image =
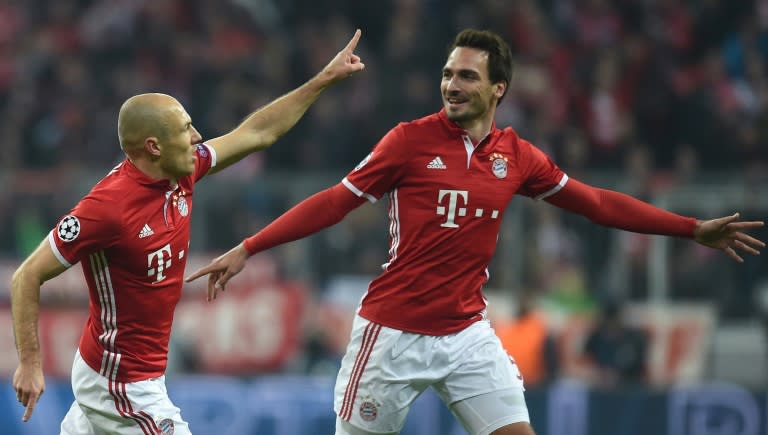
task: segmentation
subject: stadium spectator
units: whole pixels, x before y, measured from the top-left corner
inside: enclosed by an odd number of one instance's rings
[[[599,319],[587,335],[585,345],[583,350],[589,364],[592,373],[588,376],[594,385],[604,388],[611,388],[643,385],[647,379],[647,374],[649,338],[644,330],[627,324],[621,303],[614,301],[605,301],[601,307]]]
[[[543,314],[536,309],[536,295],[530,291],[523,291],[518,298],[515,316],[510,320],[497,324],[494,328],[504,348],[514,359],[516,364],[519,368],[527,388],[537,387],[552,381],[557,377],[559,366],[559,359],[554,338],[550,331]]]
[[[366,201],[375,202],[387,194],[389,201],[390,233],[389,259],[380,275],[372,281],[356,315],[350,341],[337,378],[334,408],[337,414],[336,434],[399,433],[413,401],[427,388],[432,386],[470,434],[532,435],[520,374],[485,318],[486,302],[481,289],[488,279],[487,268],[496,245],[503,216],[515,194],[542,200],[606,226],[632,231],[690,238],[707,247],[723,250],[736,261],[743,261],[737,250],[756,255],[765,244],[742,232],[762,226],[762,222],[742,222],[737,214],[707,221],[676,215],[620,193],[590,186],[568,177],[545,154],[510,128],[498,129],[495,122],[496,107],[508,90],[512,74],[512,54],[505,41],[493,32],[468,29],[456,35],[441,73],[440,91],[444,108],[439,112],[411,122],[404,122],[391,129],[341,182],[302,201],[262,230],[187,278],[191,281],[207,274],[209,298],[215,298],[230,278],[242,270],[249,256],[281,244],[302,238],[340,222],[348,213]]]
[[[120,109],[118,127],[120,146],[127,158],[108,173],[58,224],[14,273],[11,291],[13,322],[19,362],[12,381],[18,400],[26,408],[22,420],[28,421],[45,387],[38,329],[40,290],[42,283],[58,275],[76,263],[81,263],[90,294],[90,314],[80,341],[71,376],[75,400],[61,425],[61,434],[88,434],[117,433],[124,434],[191,433],[179,410],[168,398],[164,381],[170,332],[175,307],[181,295],[182,279],[190,241],[190,217],[195,183],[205,176],[220,171],[252,153],[267,148],[291,128],[326,88],[365,67],[354,51],[361,34],[358,30],[348,44],[316,75],[303,85],[250,115],[230,133],[204,142],[183,106],[173,97],[163,94],[142,94],[129,98]]]

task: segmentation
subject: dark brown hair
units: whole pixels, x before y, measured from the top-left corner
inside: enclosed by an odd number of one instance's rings
[[[488,72],[490,83],[497,83],[503,81],[507,84],[503,95],[499,100],[500,103],[509,88],[513,72],[512,57],[511,49],[505,41],[497,34],[491,31],[485,30],[465,29],[456,36],[448,51],[449,55],[456,47],[464,47],[473,48],[485,51],[489,54],[488,59]]]

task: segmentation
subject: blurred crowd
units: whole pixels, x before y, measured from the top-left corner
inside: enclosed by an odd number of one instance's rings
[[[768,139],[768,74],[768,0],[737,1],[694,0],[476,0],[392,0],[373,2],[334,0],[234,0],[219,2],[196,0],[4,0],[0,2],[0,130],[2,134],[2,171],[48,170],[81,168],[103,170],[120,158],[115,131],[117,109],[126,98],[139,92],[158,91],[176,95],[187,107],[200,131],[208,138],[226,131],[252,110],[312,76],[358,27],[364,30],[360,51],[369,67],[365,74],[323,97],[302,124],[261,159],[266,167],[305,170],[347,168],[357,162],[394,122],[424,115],[439,109],[438,79],[446,48],[456,31],[465,27],[489,28],[502,34],[512,45],[516,62],[514,83],[497,119],[500,125],[511,125],[571,170],[616,166],[633,148],[647,149],[655,167],[672,168],[679,160],[693,158],[704,168],[729,169],[765,162]]]
[[[249,158],[215,178],[234,183],[252,183],[241,196],[236,189],[219,189],[196,219],[201,223],[227,222],[192,236],[197,251],[221,251],[276,216],[306,192],[268,191],[264,174],[346,173],[395,123],[426,115],[440,109],[439,78],[448,45],[459,30],[468,27],[496,30],[510,43],[516,60],[513,82],[497,113],[498,126],[511,126],[550,155],[571,176],[589,180],[592,173],[613,173],[619,189],[648,200],[661,189],[720,172],[748,186],[768,182],[768,0],[383,0],[374,2],[345,0],[0,0],[0,220],[12,230],[0,232],[0,259],[22,259],[85,190],[123,157],[117,142],[117,113],[124,99],[141,92],[165,92],[180,99],[203,137],[214,137],[234,127],[244,116],[313,76],[359,27],[364,31],[358,50],[366,65],[365,72],[325,93],[297,126],[269,150]],[[511,248],[521,267],[513,268],[503,252],[493,268],[491,286],[507,286],[506,274],[517,273],[518,290],[540,292],[575,311],[594,309],[603,292],[622,299],[648,296],[647,265],[651,243],[647,236],[611,233],[549,207],[537,205],[510,216],[527,226]],[[685,241],[675,241],[671,251],[673,296],[708,297],[733,316],[754,314],[752,288],[768,282],[766,262],[751,262],[737,272],[725,257]],[[386,252],[386,213],[363,206],[342,224],[308,240],[312,276],[320,285],[338,274],[376,274]],[[587,347],[594,360],[608,359],[602,349],[612,342],[598,334]],[[300,276],[296,248],[277,251],[284,266]],[[632,364],[629,375],[636,377],[639,369]],[[679,210],[699,214],[701,209]]]

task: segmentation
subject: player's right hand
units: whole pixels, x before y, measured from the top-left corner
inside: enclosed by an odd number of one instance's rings
[[[184,279],[187,282],[191,282],[204,275],[209,275],[208,280],[208,287],[207,300],[210,301],[216,298],[218,291],[224,291],[228,281],[242,270],[249,255],[242,243],[221,256],[215,259],[208,265],[196,271]]]
[[[37,403],[45,389],[45,383],[42,368],[39,364],[20,364],[15,371],[13,378],[13,385],[18,401],[26,408],[22,418],[24,422],[29,420]]]

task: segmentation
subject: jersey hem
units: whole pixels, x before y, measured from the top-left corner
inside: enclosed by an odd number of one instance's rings
[[[95,372],[105,379],[111,379],[114,381],[126,383],[133,383],[161,377],[165,374],[165,369],[154,372],[143,372],[137,376],[127,376],[118,374],[113,377],[104,376],[101,372],[101,366],[94,366],[91,362],[89,358],[80,346],[78,346],[77,351],[85,363]],[[125,362],[121,360],[121,364]]]
[[[445,336],[459,332],[469,327],[475,323],[484,319],[479,313],[477,314],[478,318],[469,320],[464,323],[462,323],[460,327],[443,329],[439,332],[432,330],[423,330],[416,328],[411,328],[391,322],[383,321],[367,316],[363,312],[363,307],[356,313],[361,317],[371,322],[390,328],[405,332],[430,336]]]

